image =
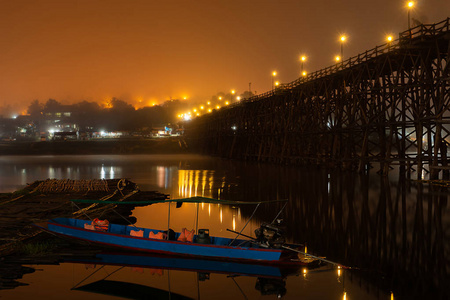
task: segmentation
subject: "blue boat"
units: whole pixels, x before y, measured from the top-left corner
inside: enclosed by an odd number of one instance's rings
[[[85,225],[91,225],[92,220],[85,220],[66,218],[56,218],[48,221],[46,230],[59,235],[86,241],[105,246],[118,247],[130,251],[146,252],[187,257],[196,257],[225,260],[244,261],[259,263],[300,263],[297,254],[287,250],[264,248],[259,243],[255,243],[251,240],[235,239],[211,236],[209,244],[198,243],[199,235],[194,235],[193,242],[185,242],[177,240],[181,233],[176,232],[173,240],[148,238],[151,232],[155,235],[164,231],[160,230],[114,224],[109,224],[107,231],[97,230],[85,229]],[[143,237],[132,236],[131,231],[143,231]],[[230,246],[232,241],[235,246]]]
[[[108,247],[114,247],[129,251],[135,251],[183,257],[232,261],[260,264],[283,264],[306,265],[317,262],[318,257],[307,255],[299,250],[297,246],[286,244],[281,230],[276,223],[280,211],[272,223],[261,225],[256,238],[244,235],[239,232],[234,232],[238,235],[234,239],[222,237],[209,236],[209,231],[200,229],[196,235],[192,232],[175,232],[167,230],[161,230],[107,223],[100,227],[94,226],[92,220],[86,220],[66,218],[56,218],[48,221],[42,228],[52,233],[59,235],[89,242]],[[147,204],[166,203],[176,202],[178,208],[183,202],[198,203],[215,203],[236,205],[247,204],[257,205],[255,211],[262,202],[228,201],[199,197],[158,201],[148,201]],[[112,201],[88,200],[71,200],[75,202],[96,203],[117,203]],[[189,238],[179,239],[186,234],[191,234]],[[123,202],[119,204],[135,204],[130,202]],[[248,239],[238,239],[239,235]],[[169,206],[169,224],[170,222],[170,204]],[[279,202],[284,200],[263,202]],[[145,204],[139,200],[140,205]]]

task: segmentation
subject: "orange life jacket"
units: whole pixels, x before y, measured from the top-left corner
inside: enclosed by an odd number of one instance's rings
[[[94,226],[95,230],[102,231],[107,231],[109,227],[109,221],[105,219],[106,220],[100,220],[97,218],[92,221],[92,225]]]
[[[188,242],[193,242],[194,233],[194,229],[193,229],[190,231],[185,228],[183,228],[180,235],[177,240],[179,241]]]

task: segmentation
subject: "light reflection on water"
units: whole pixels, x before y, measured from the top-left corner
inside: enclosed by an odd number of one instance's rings
[[[366,263],[375,268],[382,264],[389,268],[389,264],[399,264],[392,269],[407,270],[406,275],[415,270],[429,271],[425,277],[433,273],[429,267],[421,264],[418,257],[445,257],[449,247],[435,233],[445,233],[449,223],[446,211],[447,196],[440,195],[438,191],[417,189],[403,181],[399,183],[375,176],[358,176],[347,173],[320,171],[311,168],[304,170],[280,166],[260,165],[228,161],[192,155],[170,156],[154,156],[148,155],[122,156],[116,155],[94,156],[58,156],[0,157],[0,192],[12,192],[34,181],[49,178],[67,179],[127,178],[139,185],[142,190],[153,190],[168,194],[173,198],[184,198],[198,196],[234,200],[261,200],[290,199],[285,216],[289,229],[289,238],[296,242],[308,241],[309,248],[323,253],[330,258],[362,264]],[[233,237],[226,229],[240,230],[253,210],[247,207],[238,208],[204,203],[197,206],[193,204],[184,204],[179,210],[172,204],[170,224],[167,223],[168,205],[135,208],[133,214],[137,219],[137,226],[160,228],[171,228],[177,231],[184,227],[191,229],[197,226],[196,218],[198,210],[198,227],[210,229],[213,235]],[[330,281],[327,276],[309,274],[287,279],[296,283],[292,285],[288,294],[301,295],[305,299],[318,299],[312,296],[324,287],[331,289],[335,281],[343,283],[343,274],[333,274],[334,281]],[[346,299],[391,299],[390,291],[380,291],[366,283],[358,288],[358,283],[347,280],[345,284]],[[261,221],[271,221],[280,207],[261,207],[243,233],[251,235]],[[326,295],[327,299],[343,299],[344,289],[339,292],[335,291]],[[221,280],[202,283],[204,287],[226,285],[224,276]],[[25,280],[34,276],[52,277],[51,272],[46,271],[41,274],[26,275]],[[431,232],[431,238],[419,243],[426,230]],[[439,266],[438,275],[445,271],[445,266],[432,261],[433,266]],[[254,289],[254,281],[246,287]],[[187,280],[189,275],[179,275]],[[365,287],[370,292],[361,292]],[[26,288],[36,288],[33,284]],[[411,277],[418,277],[416,272]],[[230,297],[238,296],[230,293]],[[435,256],[428,255],[436,252]]]
[[[58,266],[37,266],[41,271],[26,276],[25,281],[31,282],[30,286],[19,287],[13,290],[6,290],[0,291],[0,296],[5,299],[46,299],[50,300],[63,298],[67,300],[78,299],[122,299],[122,297],[115,298],[112,294],[127,294],[126,290],[115,291],[111,288],[107,293],[82,291],[83,286],[102,280],[116,281],[134,284],[134,290],[128,291],[129,295],[135,292],[138,287],[150,287],[196,299],[277,299],[276,293],[264,293],[257,289],[258,277],[248,276],[241,276],[231,277],[227,274],[211,273],[209,279],[202,281],[198,279],[198,273],[187,271],[150,268],[110,266],[78,263],[63,263]],[[359,299],[383,299],[390,300],[389,296],[382,298],[373,297],[367,291],[355,284],[350,282],[350,278],[346,275],[342,275],[342,281],[337,280],[335,271],[329,270],[323,270],[319,272],[309,271],[305,274],[300,276],[289,276],[285,281],[286,293],[282,299],[324,299],[339,300],[343,299],[344,294],[348,295],[346,300]],[[176,299],[175,295],[162,297],[157,297],[147,293],[140,298],[129,298],[133,299]],[[35,287],[34,294],[30,294],[28,290]]]

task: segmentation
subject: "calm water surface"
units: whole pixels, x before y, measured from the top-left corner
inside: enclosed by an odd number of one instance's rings
[[[361,267],[362,271],[346,271],[325,267],[285,278],[283,299],[422,299],[446,297],[450,224],[447,205],[449,193],[441,187],[419,184],[401,177],[393,171],[390,178],[372,174],[364,175],[319,169],[246,163],[192,155],[149,155],[121,156],[0,156],[0,192],[12,192],[34,181],[50,178],[67,179],[127,178],[138,184],[141,190],[153,190],[168,194],[173,198],[201,196],[233,200],[264,200],[289,199],[283,216],[288,228],[288,240],[297,243],[308,242],[308,250],[343,264]],[[257,277],[210,273],[209,279],[199,281],[197,272],[186,270],[164,270],[152,268],[103,266],[86,263],[63,263],[57,266],[35,266],[39,271],[24,276],[20,281],[28,285],[9,290],[0,290],[0,299],[81,299],[108,299],[121,297],[71,289],[103,279],[125,282],[179,294],[195,299],[277,299],[276,293],[267,294],[258,290]],[[254,209],[203,204],[198,207],[184,204],[180,209],[171,208],[171,228],[178,230],[184,227],[194,228],[196,212],[198,208],[200,229],[208,227],[213,235],[234,236],[225,229],[241,230]],[[137,219],[137,226],[167,228],[168,206],[137,207],[132,213]],[[272,221],[281,205],[262,205],[243,233],[251,235],[261,221]]]

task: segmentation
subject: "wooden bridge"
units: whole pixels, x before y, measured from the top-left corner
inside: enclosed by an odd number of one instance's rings
[[[321,164],[363,170],[375,164],[386,173],[392,165],[399,165],[402,171],[416,170],[419,178],[426,172],[430,172],[430,179],[449,178],[448,148],[450,141],[450,22],[450,17],[444,21],[430,25],[421,25],[399,34],[398,40],[379,46],[327,68],[317,71],[274,90],[248,99],[197,118],[185,124],[186,139],[190,147],[199,152],[231,158],[289,164]]]

